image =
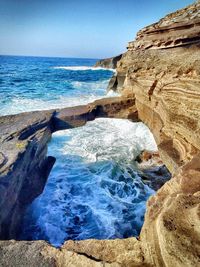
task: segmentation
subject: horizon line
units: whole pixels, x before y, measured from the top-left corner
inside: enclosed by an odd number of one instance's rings
[[[48,58],[61,58],[66,59],[64,58],[68,59],[66,58],[77,59],[90,59],[101,60],[106,58],[99,58],[83,57],[77,57],[67,56],[69,57],[65,56],[49,56],[33,55],[22,55],[6,54],[0,54],[0,57],[6,56],[11,57],[33,57]]]

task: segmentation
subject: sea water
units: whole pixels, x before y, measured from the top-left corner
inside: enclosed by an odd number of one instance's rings
[[[149,197],[155,192],[144,184],[137,169],[134,159],[143,149],[156,150],[156,145],[152,135],[147,127],[141,123],[133,123],[127,120],[113,119],[98,119],[82,127],[54,133],[48,149],[48,154],[56,157],[56,162],[51,172],[43,193],[30,204],[26,211],[22,226],[22,232],[19,239],[32,240],[44,239],[56,246],[62,245],[64,241],[71,239],[80,240],[91,238],[101,239],[124,238],[138,235],[143,225],[146,202]],[[0,57],[0,115],[12,114],[30,110],[40,110],[50,108],[57,108],[83,104],[99,98],[106,97],[106,88],[113,71],[100,68],[96,69],[92,67],[96,61],[92,59],[73,59],[51,58],[21,57]]]
[[[0,56],[0,115],[14,114],[26,111],[39,110],[72,106],[76,105],[85,104],[105,95],[107,85],[112,75],[112,71],[106,70],[99,68],[94,71],[93,66],[97,60],[91,59],[44,58],[40,57],[24,57]]]

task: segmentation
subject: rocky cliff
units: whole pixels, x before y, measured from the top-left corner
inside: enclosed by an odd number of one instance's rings
[[[69,241],[60,249],[53,248],[43,241],[34,242],[0,241],[0,266],[114,266],[185,267],[200,266],[200,123],[200,44],[199,40],[200,32],[200,5],[199,1],[193,5],[169,15],[158,22],[140,31],[137,36],[136,40],[128,44],[128,50],[122,57],[117,66],[117,74],[111,87],[121,92],[123,100],[128,98],[127,103],[115,104],[107,103],[104,107],[97,105],[79,108],[79,111],[72,109],[45,115],[50,117],[50,124],[44,121],[42,128],[34,126],[34,134],[43,130],[48,131],[49,127],[61,129],[70,125],[75,126],[87,119],[88,113],[91,120],[99,111],[102,116],[118,114],[118,116],[140,120],[149,126],[155,137],[162,160],[166,164],[173,174],[173,178],[162,186],[155,195],[149,199],[143,227],[139,239],[133,238],[121,240],[103,240]],[[2,142],[6,144],[5,151],[1,156],[1,167],[14,157],[7,157],[16,146],[23,147],[17,144],[19,136],[14,129]],[[9,180],[4,178],[2,185],[3,191]],[[27,138],[27,131],[23,130],[21,135]],[[20,179],[16,176],[12,186]],[[17,141],[13,144],[11,139],[17,137]],[[7,132],[11,132],[7,123]],[[46,159],[42,153],[41,160]]]
[[[135,99],[139,118],[148,125],[155,137],[162,160],[174,175],[172,179],[163,186],[148,202],[144,225],[140,237],[140,242],[145,260],[150,266],[200,266],[200,217],[199,213],[200,207],[200,152],[200,39],[200,5],[199,1],[194,4],[167,16],[156,23],[145,28],[138,33],[135,41],[129,43],[128,50],[119,61],[114,89],[119,91],[124,95],[132,95]]]
[[[119,55],[115,57],[104,59],[98,61],[95,65],[95,67],[99,67],[111,69],[115,69],[117,68],[117,64],[120,59],[121,59],[122,55],[121,53],[120,55]]]
[[[181,166],[190,161],[200,148],[199,121],[200,112],[199,105],[199,100],[200,92],[199,88],[200,78],[200,42],[196,42],[200,36],[200,2],[181,10],[167,16],[158,22],[140,31],[137,36],[136,40],[129,45],[128,50],[123,56],[118,64],[116,80],[113,89],[120,91],[124,95],[132,95],[136,100],[136,106],[139,114],[139,118],[147,124],[152,131],[158,145],[161,156],[171,171],[176,172]],[[195,38],[189,42],[184,41],[177,46],[176,40],[184,39],[187,40],[191,35]],[[168,46],[159,46],[160,43],[164,42],[168,43],[169,39],[174,41]],[[169,33],[169,28],[173,34]]]

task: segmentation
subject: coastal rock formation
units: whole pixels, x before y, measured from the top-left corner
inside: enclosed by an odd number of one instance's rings
[[[142,178],[144,183],[148,185],[148,186],[156,191],[162,187],[171,177],[171,175],[161,159],[158,152],[153,152],[144,150],[137,156],[135,160],[138,164],[137,165],[138,169],[141,171],[140,175]]]
[[[31,112],[15,115],[0,117],[0,197],[0,238],[5,239],[16,238],[19,231],[20,224],[24,209],[35,198],[42,192],[51,169],[55,161],[54,157],[47,157],[47,146],[53,132],[63,129],[67,129],[84,125],[88,121],[101,117],[129,118],[138,121],[137,112],[134,105],[134,99],[118,97],[114,98],[98,100],[93,103],[83,106],[68,108],[57,110]]]
[[[99,60],[95,65],[94,67],[99,67],[111,69],[115,69],[117,68],[117,64],[120,59],[121,59],[122,55],[121,53],[120,55],[119,55],[115,57],[104,59]]]
[[[128,45],[128,49],[118,64],[116,80],[114,89],[119,91],[124,95],[135,96],[138,116],[151,130],[156,140],[161,158],[173,175],[172,179],[163,186],[148,202],[144,225],[141,232],[139,241],[144,255],[145,262],[151,266],[200,266],[200,217],[199,213],[200,205],[200,167],[200,110],[199,106],[200,100],[200,43],[199,39],[200,27],[200,2],[167,16],[159,22],[146,28],[139,32],[135,41]],[[118,86],[118,79],[124,79],[124,83]]]
[[[153,49],[145,46],[139,49],[137,38],[136,43],[134,47],[129,48],[118,64],[116,80],[115,85],[112,89],[120,91],[123,95],[127,95],[135,97],[139,117],[152,131],[158,146],[160,155],[170,171],[174,173],[182,166],[191,160],[200,148],[200,138],[199,123],[200,111],[199,107],[200,91],[199,87],[200,79],[200,42],[195,41],[186,45],[185,43],[176,47],[164,49],[159,48]],[[162,38],[165,38],[165,32],[162,26],[164,22],[172,28],[178,17],[182,22],[182,27],[187,22],[192,22],[194,18],[197,23],[193,32],[198,38],[200,30],[198,20],[200,24],[200,4],[199,2],[182,10],[169,15],[156,24],[150,26],[141,31],[143,35],[140,34],[140,42],[146,43],[150,31],[153,27],[157,29],[162,29]],[[185,38],[191,34],[190,28],[185,27],[184,34]],[[176,30],[175,38],[179,37],[179,30]],[[160,33],[158,33],[157,39],[161,40]]]
[[[112,100],[102,100],[110,103],[100,102],[86,106],[42,113],[36,113],[38,120],[34,121],[26,114],[1,118],[2,126],[0,126],[6,134],[1,135],[1,143],[3,147],[0,156],[0,167],[2,171],[0,178],[2,196],[0,206],[5,218],[9,218],[3,209],[10,205],[9,200],[13,192],[20,192],[18,185],[23,178],[17,175],[11,175],[16,169],[13,164],[19,161],[15,159],[29,152],[35,143],[39,146],[38,140],[47,140],[41,142],[42,148],[38,151],[44,151],[51,132],[60,129],[82,125],[88,120],[99,116],[112,117],[116,116],[143,121],[152,131],[156,140],[161,158],[173,175],[172,179],[165,183],[148,201],[144,224],[139,239],[133,238],[118,240],[102,240],[68,241],[59,250],[42,241],[29,242],[15,241],[0,241],[0,266],[23,266],[27,267],[46,266],[86,266],[177,267],[200,267],[200,123],[200,52],[199,34],[200,30],[200,5],[199,1],[193,5],[169,15],[157,23],[147,27],[138,33],[136,41],[130,43],[127,51],[117,65],[117,74],[113,79],[113,88],[121,92],[123,96],[112,104]],[[44,152],[39,156],[41,163],[46,160]],[[23,150],[23,140],[28,141],[27,149]],[[27,125],[24,129],[20,120]],[[7,179],[6,175],[10,172],[11,177]],[[32,141],[31,136],[37,136]],[[14,199],[10,199],[14,206]],[[19,169],[21,164],[17,163]],[[2,233],[6,232],[1,229]]]
[[[199,43],[200,39],[199,31],[200,29],[200,24],[199,17],[200,19],[199,0],[197,3],[173,13],[170,14],[163,18],[158,22],[146,27],[138,32],[136,38],[133,42],[129,42],[128,46],[128,50],[149,49],[156,49],[169,48],[188,45],[190,44]]]
[[[47,178],[55,160],[53,157],[47,157],[47,144],[50,139],[51,133],[51,128],[49,122],[52,116],[52,113],[38,112],[34,112],[30,113],[1,117],[0,120],[0,149],[1,153],[0,176],[0,239],[16,238],[16,234],[19,230],[21,218],[25,207],[42,192]]]

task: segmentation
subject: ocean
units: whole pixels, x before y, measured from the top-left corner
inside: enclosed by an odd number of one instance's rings
[[[125,238],[138,235],[143,224],[147,198],[155,192],[143,183],[134,160],[135,156],[144,149],[155,151],[157,148],[153,136],[147,127],[141,123],[133,123],[127,120],[115,119],[97,119],[82,127],[61,131],[54,133],[48,148],[48,155],[56,156],[56,162],[51,172],[43,193],[28,206],[24,217],[20,239],[25,240],[46,240],[56,247],[61,246],[67,239],[82,240],[91,238],[102,239]],[[0,115],[14,114],[27,111],[66,107],[89,103],[94,100],[104,97],[118,95],[113,92],[107,93],[106,89],[109,81],[114,71],[101,68],[92,68],[97,59],[48,58],[36,57],[0,56]]]

